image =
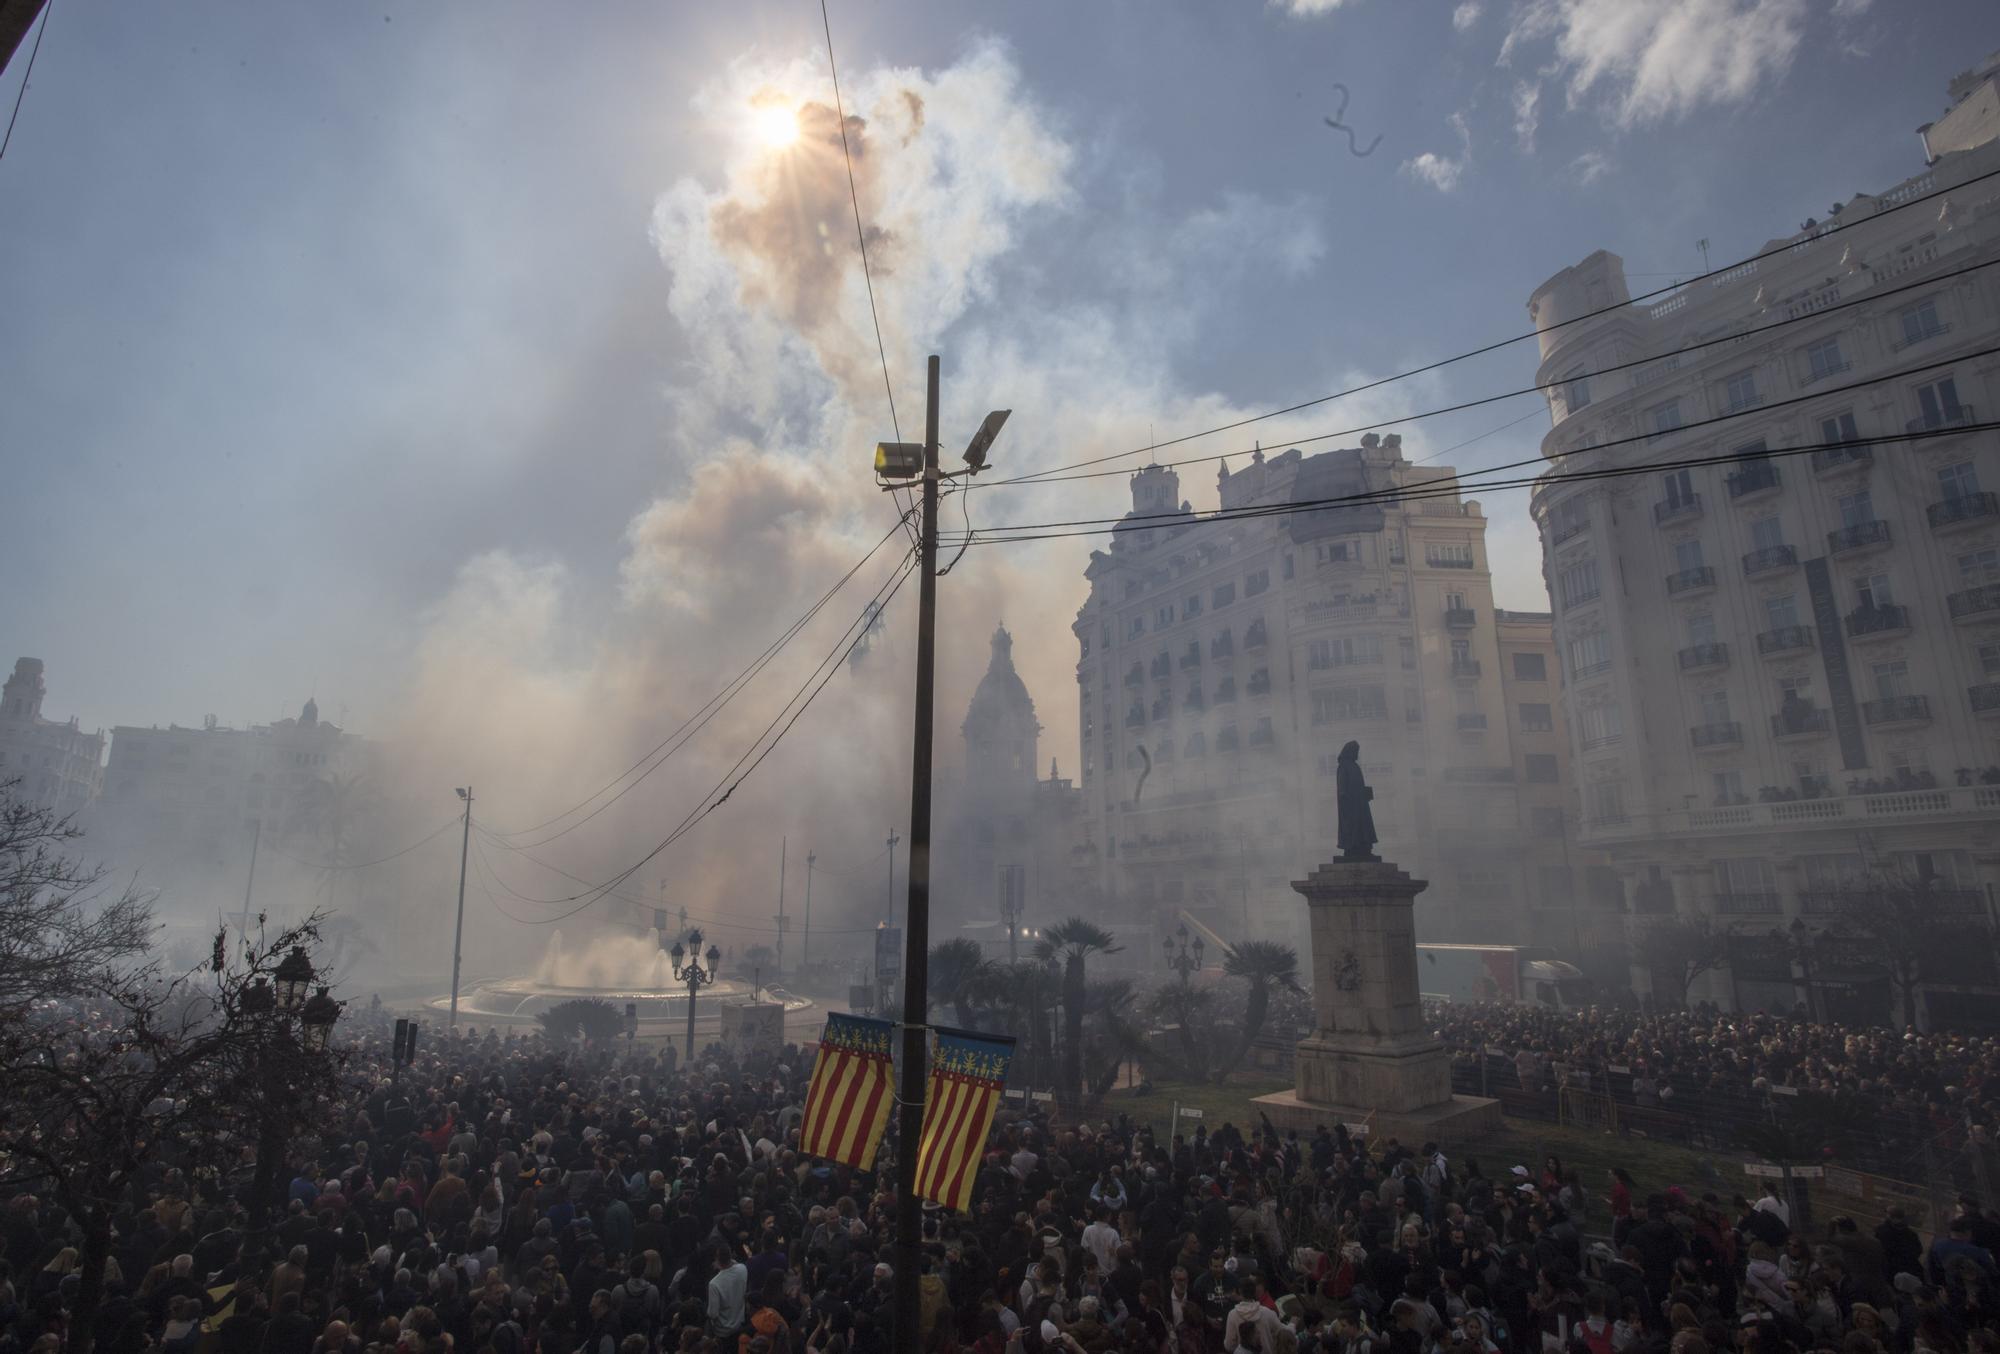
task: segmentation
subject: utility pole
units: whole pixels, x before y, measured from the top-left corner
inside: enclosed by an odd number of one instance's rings
[[[449,1019],[449,1029],[455,1032],[458,1015],[465,888],[469,844],[470,813],[473,802],[472,790],[470,786],[457,788],[456,792],[464,803],[464,826],[462,835],[461,868],[458,888]]]
[[[894,850],[901,840],[892,827],[886,842],[888,857],[888,890],[885,902],[884,925],[893,924],[894,877]],[[913,844],[912,853],[916,849]]]
[[[261,835],[261,816],[253,821],[253,844],[245,890],[240,936],[243,947],[248,950],[248,929],[256,863]]]
[[[776,953],[778,973],[783,974],[783,951],[786,927],[785,904],[786,860],[788,849],[788,838],[781,837],[780,895],[778,900]]]
[[[816,854],[809,851],[807,859],[807,877],[804,912],[804,928],[802,940],[801,969],[805,968],[809,962],[810,922],[811,896],[814,867],[816,862]]]
[[[922,1209],[916,1192],[918,1155],[927,1085],[927,976],[938,511],[940,478],[938,441],[940,360],[934,353],[928,358],[919,572],[920,579],[909,862],[907,868],[908,913],[905,930],[903,1044],[900,1074],[894,1320],[894,1346],[914,1352],[919,1346],[921,1225]],[[890,837],[892,881],[894,833]]]

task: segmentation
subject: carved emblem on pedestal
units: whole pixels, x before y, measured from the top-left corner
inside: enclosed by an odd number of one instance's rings
[[[1344,992],[1352,992],[1358,990],[1362,982],[1362,977],[1360,960],[1352,949],[1343,951],[1335,961],[1333,975],[1336,988]]]

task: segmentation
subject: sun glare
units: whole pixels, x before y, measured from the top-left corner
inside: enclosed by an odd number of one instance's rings
[[[780,149],[795,143],[799,136],[799,127],[796,111],[788,106],[768,105],[753,110],[752,115],[754,129],[758,140],[770,149]]]

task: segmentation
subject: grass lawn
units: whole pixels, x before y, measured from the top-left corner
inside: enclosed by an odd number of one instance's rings
[[[1509,1117],[1501,1130],[1473,1142],[1446,1145],[1459,1167],[1472,1158],[1490,1178],[1519,1163],[1539,1174],[1543,1159],[1552,1152],[1580,1173],[1585,1186],[1601,1200],[1610,1166],[1623,1166],[1634,1178],[1639,1196],[1677,1184],[1696,1194],[1711,1189],[1726,1197],[1752,1183],[1742,1173],[1740,1154],[1708,1152],[1646,1138]],[[1202,1119],[1182,1118],[1182,1129],[1191,1133],[1198,1122],[1213,1132],[1229,1121],[1246,1130],[1257,1122],[1253,1098],[1290,1087],[1288,1078],[1241,1076],[1225,1085],[1160,1081],[1146,1096],[1122,1087],[1104,1097],[1103,1115],[1123,1113],[1161,1133],[1167,1133],[1176,1103],[1203,1111]]]

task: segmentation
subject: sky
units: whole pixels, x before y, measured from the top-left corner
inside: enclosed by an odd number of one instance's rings
[[[1016,411],[992,458],[1008,474],[1146,446],[1523,333],[1534,287],[1601,246],[1623,255],[1637,291],[1740,256],[1841,200],[1921,170],[1915,127],[1943,109],[1947,79],[2000,42],[1990,3],[1874,0],[1022,0],[829,7],[896,415],[890,418],[858,256],[819,7],[804,0],[396,3],[103,5],[57,0],[0,176],[0,647],[47,661],[50,714],[94,725],[269,721],[316,693],[324,715],[407,749],[442,791],[475,773],[493,784],[496,822],[527,823],[603,783],[749,661],[894,524],[867,470],[875,440],[921,433],[924,354],[941,353],[947,454],[996,406]],[[1075,762],[1073,620],[1091,540],[976,548],[941,585],[940,736],[944,755],[1001,620],[1042,713],[1045,756]],[[790,736],[753,811],[773,830],[840,799],[856,833],[907,796],[908,590],[880,634]],[[589,871],[673,820],[769,719],[897,560],[888,546],[677,768],[569,859]],[[1246,450],[1529,384],[1533,343],[1174,452]],[[1472,469],[1534,456],[1547,420],[1532,397],[1402,427],[1406,453]],[[1033,490],[986,488],[946,506],[977,525],[1115,514],[1127,492],[1118,477]],[[1500,605],[1546,608],[1525,494],[1484,497]],[[800,141],[774,149],[758,133],[771,106],[795,114]],[[1196,508],[1214,504],[1211,472],[1182,476]],[[0,108],[19,88],[27,43],[0,81]],[[692,849],[712,866],[728,835]]]

